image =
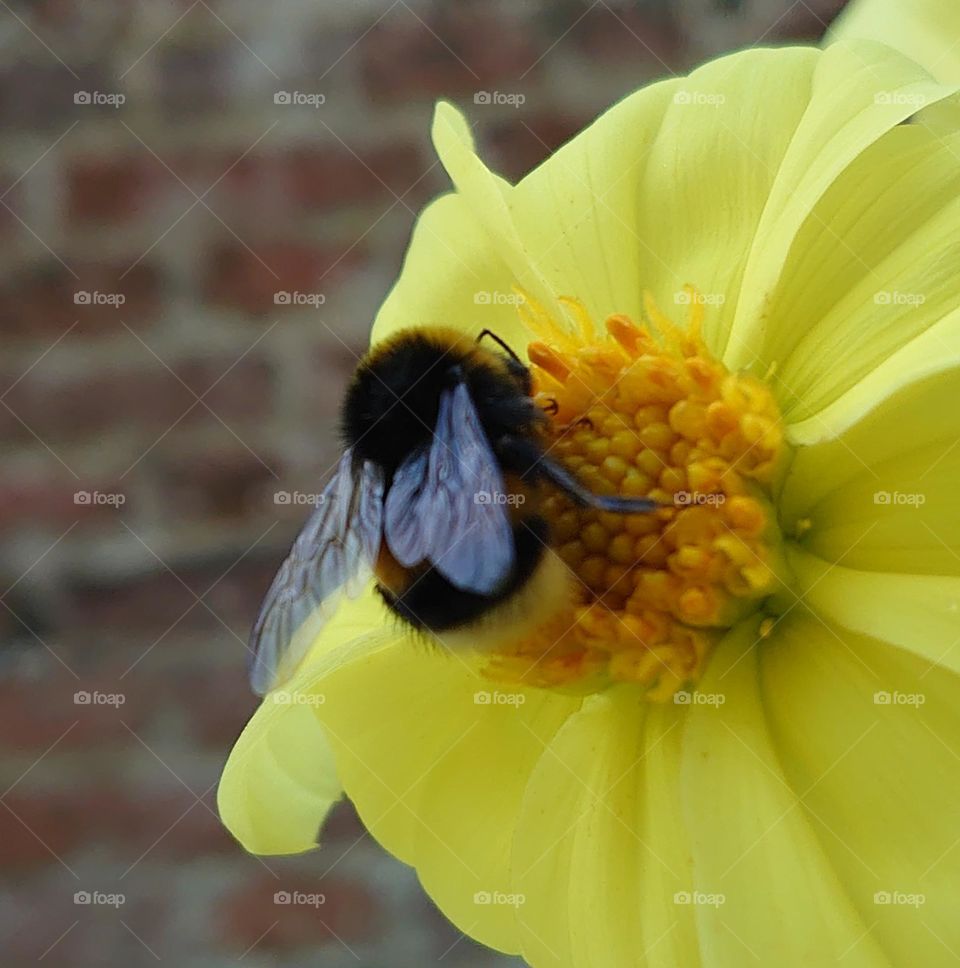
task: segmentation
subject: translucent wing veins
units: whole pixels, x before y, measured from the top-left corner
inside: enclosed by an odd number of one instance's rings
[[[250,680],[254,691],[262,695],[290,676],[311,642],[293,644],[296,630],[319,608],[322,620],[313,631],[329,618],[342,588],[350,595],[356,595],[369,575],[378,552],[381,538],[383,509],[383,482],[381,468],[367,460],[358,470],[354,466],[352,451],[348,449],[342,457],[318,504],[298,536],[267,592],[252,631]]]

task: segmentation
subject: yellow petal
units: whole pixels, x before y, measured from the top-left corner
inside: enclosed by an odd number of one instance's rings
[[[319,829],[328,811],[342,794],[330,746],[311,706],[305,703],[282,704],[269,699],[256,711],[233,748],[220,782],[217,797],[219,813],[224,824],[247,851],[260,854],[288,854],[308,850],[318,843]]]
[[[848,390],[818,412],[787,426],[788,441],[794,446],[809,447],[838,437],[890,397],[912,384],[922,386],[928,378],[943,375],[943,379],[956,379],[946,372],[960,367],[960,309],[948,314],[911,338],[866,374]],[[907,326],[914,329],[913,321],[908,321]],[[864,338],[869,339],[868,329]]]
[[[545,748],[530,780],[513,839],[513,891],[523,900],[517,909],[525,960],[539,968],[620,968],[624,966],[696,966],[698,962],[692,909],[673,905],[673,895],[691,882],[690,864],[679,817],[676,774],[684,707],[650,707],[627,687],[589,698],[581,711],[570,717]]]
[[[757,622],[750,622],[729,634],[713,657],[699,691],[725,698],[721,705],[693,705],[684,742],[682,776],[684,811],[693,840],[695,908],[701,941],[704,968],[750,964],[804,967],[839,964],[881,968],[887,964],[869,933],[870,923],[854,910],[805,813],[797,792],[783,773],[769,735],[758,679]],[[837,757],[846,749],[839,744],[835,749]]]
[[[829,563],[794,548],[788,548],[787,558],[797,584],[794,590],[811,609],[833,623],[910,651],[933,665],[941,665],[960,673],[960,578],[951,576],[894,574],[860,571]]]
[[[599,319],[612,312],[640,313],[642,290],[649,289],[663,306],[687,299],[682,286],[692,281],[709,301],[704,333],[715,351],[721,349],[737,314],[729,352],[733,366],[753,364],[775,326],[766,306],[796,234],[829,187],[862,152],[915,110],[915,99],[931,104],[948,93],[913,64],[885,47],[856,43],[821,53],[808,49],[745,52],[708,64],[688,77],[654,85],[626,98],[514,187],[488,171],[476,156],[468,125],[450,104],[438,105],[433,140],[458,192],[428,211],[417,231],[402,278],[378,325],[377,336],[410,319],[414,295],[426,295],[427,323],[441,316],[475,318],[468,303],[477,291],[507,291],[517,284],[559,315],[558,295],[576,295]],[[776,111],[771,110],[767,92],[774,84],[780,93]],[[510,326],[505,314],[496,318],[498,328]]]
[[[558,314],[556,295],[580,298],[597,319],[618,311],[640,316],[643,289],[651,290],[662,306],[686,300],[683,285],[693,282],[710,302],[704,332],[710,345],[720,346],[734,310],[740,277],[779,165],[806,106],[811,73],[819,56],[812,48],[775,51],[752,50],[710,63],[687,78],[664,81],[633,94],[610,110],[513,188],[486,170],[473,153],[463,123],[448,106],[439,111],[434,131],[438,152],[475,219],[489,232],[490,244],[502,251],[520,285]],[[771,109],[768,93],[775,86],[779,92],[775,111]]]
[[[519,321],[517,306],[519,298],[513,289],[517,279],[502,258],[497,246],[490,244],[475,215],[461,197],[452,194],[443,196],[426,207],[417,221],[400,276],[377,315],[371,337],[373,343],[386,338],[398,329],[417,326],[450,326],[477,335],[485,328],[493,330],[520,354],[530,337]]]
[[[370,587],[358,600],[344,602],[320,635],[292,679],[270,693],[251,718],[231,752],[218,788],[218,807],[223,822],[242,845],[252,853],[281,854],[301,852],[317,845],[319,829],[327,812],[342,793],[331,749],[315,712],[326,700],[318,684],[332,668],[384,645],[382,607]]]
[[[752,366],[761,373],[771,361],[784,362],[780,340],[791,335],[781,328],[776,309],[777,288],[795,260],[806,255],[797,237],[808,219],[823,233],[823,223],[829,224],[842,194],[821,215],[817,210],[825,194],[855,159],[891,129],[918,110],[918,105],[932,104],[949,95],[952,89],[938,85],[918,66],[891,49],[870,43],[854,42],[831,46],[817,62],[807,107],[777,173],[754,243],[743,281],[743,290],[724,360],[733,369]]]
[[[960,953],[960,920],[956,916],[957,886],[960,880],[960,681],[952,672],[930,666],[926,660],[800,614],[799,608],[786,618],[761,656],[761,681],[768,718],[789,780],[802,795],[803,804],[823,848],[842,880],[871,937],[881,944],[892,966],[954,966]]]
[[[517,951],[516,908],[501,898],[510,892],[509,850],[522,793],[545,743],[581,701],[540,690],[495,690],[455,656],[407,635],[397,647],[381,650],[342,667],[318,683],[327,700],[317,710],[335,752],[338,772],[367,829],[393,854],[416,867],[421,881],[444,913],[464,931],[496,949]]]
[[[856,569],[897,573],[960,575],[960,503],[956,499],[956,483],[960,475],[960,415],[956,407],[957,369],[951,369],[911,383],[877,406],[838,437],[797,451],[780,499],[781,521],[789,535],[797,519],[806,518],[810,526],[802,538],[802,545],[815,556]]]
[[[644,950],[649,968],[674,968],[679,965],[695,968],[701,964],[695,911],[692,905],[678,904],[676,894],[688,890],[693,881],[693,863],[688,834],[680,804],[680,774],[685,716],[669,706],[651,705],[646,720],[642,787],[639,795],[643,805],[644,858],[639,889],[643,902],[641,919],[644,932]]]
[[[952,0],[855,0],[847,6],[832,27],[826,39],[827,43],[843,43],[860,37],[881,42],[897,49],[924,66],[933,76],[945,82],[960,82],[960,49],[956,43],[960,33],[960,7]]]
[[[949,253],[956,251],[960,226],[960,136],[940,137],[917,124],[897,127],[863,153],[832,186],[799,233],[779,287],[768,305],[773,322],[763,356],[780,361],[776,380],[781,407],[789,424],[817,415],[852,387],[851,397],[864,401],[863,381],[874,394],[916,377],[919,366],[942,366],[943,353],[930,350],[958,328],[956,318],[937,328],[960,304],[960,282]],[[926,343],[925,355],[917,344]]]

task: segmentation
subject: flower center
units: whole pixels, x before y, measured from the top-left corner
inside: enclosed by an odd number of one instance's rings
[[[679,689],[697,682],[713,646],[728,627],[755,610],[777,583],[779,535],[769,494],[785,453],[780,415],[768,386],[753,377],[730,373],[699,338],[703,301],[690,286],[685,291],[689,311],[685,327],[676,326],[645,296],[646,322],[635,323],[622,314],[609,317],[601,335],[580,303],[565,299],[576,326],[563,328],[527,297],[521,309],[524,321],[541,339],[528,345],[537,402],[548,416],[547,449],[597,494],[652,498],[669,506],[649,514],[619,515],[579,507],[559,491],[546,491],[538,511],[550,524],[554,549],[571,573],[568,596],[547,621],[521,639],[504,643],[488,656],[483,673],[496,681],[594,692],[621,680],[639,684],[651,700],[666,701]]]

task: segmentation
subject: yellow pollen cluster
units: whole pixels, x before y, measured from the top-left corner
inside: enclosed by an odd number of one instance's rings
[[[544,489],[539,511],[550,525],[553,548],[572,573],[570,598],[549,621],[521,641],[506,643],[488,658],[484,673],[498,681],[593,691],[620,680],[641,684],[650,699],[662,701],[698,679],[713,645],[728,627],[754,609],[776,584],[774,550],[780,545],[768,492],[784,450],[780,415],[767,385],[750,376],[731,373],[709,353],[699,334],[703,308],[695,290],[688,288],[689,317],[684,328],[673,325],[646,296],[646,323],[636,324],[623,314],[609,317],[601,336],[581,304],[565,300],[577,326],[562,329],[535,302],[524,300],[524,322],[542,339],[528,346],[537,400],[549,419],[547,450],[596,494],[653,498],[666,506],[649,514],[619,515],[578,507],[562,492]]]

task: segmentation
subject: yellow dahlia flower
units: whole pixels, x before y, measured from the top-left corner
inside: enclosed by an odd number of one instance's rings
[[[877,43],[845,42],[828,48],[745,51],[640,91],[618,104],[514,187],[490,172],[474,153],[468,126],[449,104],[437,108],[433,141],[456,189],[428,207],[417,225],[402,274],[375,322],[373,343],[410,324],[489,328],[529,355],[538,391],[554,412],[554,452],[594,489],[674,497],[678,509],[624,519],[545,502],[559,554],[579,580],[549,628],[479,657],[426,649],[393,623],[373,593],[342,606],[284,692],[268,695],[231,753],[218,793],[223,820],[248,851],[280,854],[312,848],[327,809],[345,792],[376,839],[416,871],[441,910],[463,931],[534,966],[937,966],[960,957],[960,548],[958,363],[960,356],[960,136],[904,120],[952,95],[913,62]]]

